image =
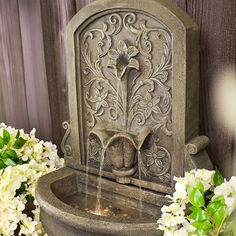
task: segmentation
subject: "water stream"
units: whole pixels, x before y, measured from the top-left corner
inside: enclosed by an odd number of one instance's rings
[[[120,80],[118,80],[117,83],[117,89],[116,93],[117,91],[116,96],[115,106],[116,112],[116,118],[117,118],[115,123],[115,127],[118,131],[119,127],[119,121],[118,123],[119,117],[118,118],[119,114],[118,116],[119,106],[119,98],[120,84]]]
[[[89,148],[90,142],[88,138],[87,144],[87,148],[86,163],[86,170],[85,185],[85,199],[86,197],[85,203],[85,207],[89,206],[88,205],[88,184],[89,180],[88,182],[89,172]]]
[[[141,157],[141,153],[139,149],[138,151],[138,169],[139,185],[139,202],[138,206],[139,212],[139,216],[141,219],[142,215],[142,207],[143,209],[142,202],[142,190],[141,183],[142,175],[141,177],[142,172],[141,168],[142,162]]]
[[[102,212],[101,201],[102,187],[101,189],[102,182],[103,168],[105,156],[104,154],[105,150],[103,149],[102,149],[100,165],[99,171],[99,175],[97,187],[96,205],[95,209],[94,214],[101,215]]]

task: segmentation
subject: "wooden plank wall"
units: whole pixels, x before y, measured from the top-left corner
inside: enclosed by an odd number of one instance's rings
[[[36,127],[42,137],[47,139],[51,139],[52,135],[51,122],[51,117],[48,88],[48,78],[45,63],[45,57],[43,44],[42,23],[40,4],[40,0],[33,1],[23,0],[18,1],[20,22],[21,37],[22,43],[22,48],[24,71],[24,76],[26,99],[28,119],[29,119],[29,127]]]
[[[41,0],[42,23],[44,43],[45,60],[46,70],[48,81],[49,100],[50,104],[51,118],[52,140],[59,146],[63,136],[64,132],[61,125],[63,121],[69,119],[68,112],[68,107],[66,71],[65,43],[65,32],[66,26],[68,22],[72,17],[75,13],[75,4],[74,0],[65,0],[67,1],[55,0],[51,1],[45,0]]]
[[[233,151],[233,136],[221,127],[216,119],[216,108],[213,104],[213,96],[214,88],[217,78],[216,76],[218,72],[230,66],[235,67],[236,59],[236,0],[226,0],[228,1],[220,0],[187,0],[187,12],[190,14],[200,27],[200,42],[201,46],[200,57],[201,82],[200,119],[200,126],[201,132],[207,134],[211,140],[211,144],[209,147],[209,152],[215,164],[224,172],[225,176],[236,175],[236,170],[233,170],[235,160],[233,160]]]
[[[19,128],[21,127],[28,131],[33,127],[37,128],[39,137],[50,140],[59,145],[64,132],[61,126],[62,121],[68,119],[65,44],[65,26],[76,12],[93,0],[0,0],[0,121]],[[228,132],[220,127],[215,118],[215,108],[212,104],[213,87],[216,80],[216,73],[227,65],[235,65],[236,59],[236,0],[171,0],[190,14],[200,27],[201,48],[200,55],[201,63],[200,67],[201,73],[200,126],[201,133],[210,136],[211,144],[208,150],[213,161],[226,175],[236,174],[232,168],[233,164],[233,138]]]
[[[18,4],[17,0],[6,1],[2,0],[0,2],[0,71],[0,113],[0,120],[4,121],[17,127],[23,127],[28,130],[29,126],[29,119],[26,98],[24,71],[23,57],[21,35],[19,13],[18,8]]]

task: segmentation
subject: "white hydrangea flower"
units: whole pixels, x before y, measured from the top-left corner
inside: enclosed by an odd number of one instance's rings
[[[22,214],[22,217],[20,223],[21,221],[21,225],[19,235],[32,235],[35,230],[36,224],[37,226],[37,221],[33,221],[32,218],[28,217],[27,216],[26,214]]]
[[[231,197],[226,197],[225,199],[225,203],[227,207],[227,210],[226,208],[228,215],[232,215],[231,214],[236,208],[236,196],[235,194]]]
[[[173,195],[174,199],[177,199],[175,200],[180,199],[185,200],[187,197],[187,193],[186,186],[185,184],[181,182],[177,182],[175,186],[175,190],[176,190]]]
[[[210,189],[213,184],[213,179],[215,172],[216,171],[212,171],[204,169],[197,169],[199,170],[194,170],[195,177],[200,180],[201,180],[201,183],[202,181],[204,187],[204,191],[206,191]]]
[[[168,206],[163,206],[161,209],[162,213],[164,213],[173,212],[171,213],[175,215],[179,215],[183,216],[184,215],[184,211],[183,207],[182,207],[178,204],[175,202],[173,203]]]
[[[174,232],[170,231],[171,230],[166,229],[163,236],[174,236]]]
[[[174,236],[188,236],[189,235],[187,230],[183,227],[179,229],[174,232]]]
[[[214,191],[214,195],[213,200],[219,196],[223,196],[225,200],[226,208],[226,212],[229,216],[236,208],[236,177],[233,176],[229,181],[224,181],[220,186],[214,187],[214,179],[215,171],[211,171],[203,169],[195,170],[195,169],[185,173],[184,177],[173,177],[176,182],[175,187],[175,191],[172,196],[168,195],[166,196],[171,205],[167,206],[164,206],[161,208],[162,214],[161,218],[157,221],[158,225],[158,229],[164,231],[164,236],[197,236],[193,233],[197,230],[196,229],[187,218],[185,215],[185,211],[189,203],[188,195],[187,190],[189,186],[193,186],[200,181],[204,187],[204,192],[210,190]]]
[[[160,224],[167,227],[167,228],[177,226],[178,224],[176,220],[175,221],[175,216],[170,213],[163,213],[162,216],[163,217],[159,219],[158,222]]]
[[[64,160],[58,157],[56,146],[50,142],[39,141],[35,136],[35,128],[29,134],[25,133],[23,129],[19,130],[1,123],[0,126],[0,136],[2,136],[5,128],[10,135],[10,140],[7,146],[6,144],[1,151],[3,151],[12,146],[16,139],[16,135],[19,133],[22,138],[26,140],[25,145],[18,149],[13,148],[16,153],[18,158],[25,162],[25,164],[10,166],[0,170],[0,235],[9,236],[13,236],[16,229],[20,225],[20,231],[19,235],[34,236],[47,236],[43,229],[40,219],[38,203],[34,199],[34,203],[36,207],[32,212],[34,214],[34,218],[27,217],[24,212],[26,203],[27,203],[26,197],[30,194],[35,198],[35,185],[38,178],[44,174],[51,172],[64,165]],[[23,185],[25,190],[17,196],[16,192]]]
[[[230,184],[234,189],[235,192],[236,190],[236,176],[232,176],[229,182]]]
[[[220,196],[223,195],[224,197],[228,197],[230,195],[235,192],[234,188],[230,182],[225,181],[224,183],[219,186],[218,186],[215,188],[214,193],[216,196]]]
[[[2,129],[7,127],[5,123],[0,123],[0,127],[1,131]]]
[[[225,200],[225,203],[227,207],[226,212],[227,210],[228,215],[230,215],[236,208],[236,177],[234,176],[228,181],[225,180],[221,185],[216,187],[214,191],[214,195],[213,199],[219,197],[219,196],[223,196]]]

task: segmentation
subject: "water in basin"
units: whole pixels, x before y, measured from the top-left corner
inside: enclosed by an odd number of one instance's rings
[[[141,212],[137,209],[132,208],[127,206],[123,204],[122,205],[115,201],[112,202],[102,198],[100,204],[101,204],[100,211],[96,210],[96,196],[88,195],[90,194],[87,195],[81,192],[79,192],[68,196],[63,199],[63,203],[64,202],[76,209],[80,210],[85,211],[94,215],[98,215],[100,217],[108,219],[113,221],[129,223],[151,223],[156,222],[157,216],[158,215],[151,215],[144,212]]]

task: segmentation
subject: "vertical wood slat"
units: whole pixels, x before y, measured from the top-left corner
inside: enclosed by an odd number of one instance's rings
[[[23,62],[22,55],[21,34],[20,29],[18,9],[18,5],[17,0],[10,0],[8,1],[0,0],[0,123],[3,122],[7,123],[9,125],[24,129],[29,130],[29,123],[26,100],[26,96],[24,78]]]
[[[45,63],[44,50],[42,32],[42,27],[40,5],[40,0],[21,0],[18,2],[19,6],[20,23],[21,29],[22,43],[25,77],[24,76],[25,81],[27,101],[27,105],[30,125],[30,128],[36,128],[37,132],[37,137],[42,138],[47,140],[51,140],[52,136],[50,110],[49,101],[46,70]]]
[[[187,0],[172,0],[172,2],[173,2],[183,9],[186,10],[187,10]]]
[[[219,71],[226,68],[230,65],[235,64],[236,46],[236,26],[235,22],[236,16],[236,8],[234,0],[227,0],[227,4],[222,0],[214,1],[216,0],[188,0],[188,5],[187,6],[188,12],[194,19],[200,27],[201,49],[200,53],[201,69],[200,67],[201,75],[201,85],[200,92],[201,90],[200,111],[200,127],[202,132],[209,136],[211,143],[209,147],[209,153],[215,165],[217,165],[224,174],[226,176],[230,176],[233,174],[232,163],[233,163],[232,156],[233,151],[231,135],[221,127],[216,118],[216,112],[217,107],[213,106],[214,88],[216,81],[216,76]]]
[[[69,0],[65,1],[57,0],[51,1],[45,0],[41,0],[41,10],[42,24],[44,45],[45,59],[48,88],[50,105],[50,109],[52,122],[52,141],[59,146],[61,141],[64,134],[64,131],[62,127],[62,121],[69,119],[68,108],[67,88],[66,71],[66,63],[65,42],[66,26],[68,22],[72,17],[75,13],[75,4],[74,0]]]
[[[75,0],[76,9],[76,13],[78,11],[85,6],[94,1],[96,0]]]

